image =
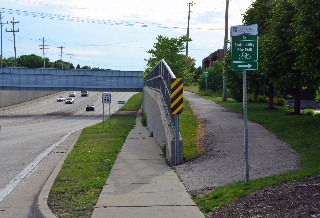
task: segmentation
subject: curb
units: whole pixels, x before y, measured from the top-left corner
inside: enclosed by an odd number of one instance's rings
[[[77,141],[82,131],[83,130],[79,131],[76,131],[70,135],[77,134],[75,139],[74,140],[74,141],[62,158],[60,160],[54,169],[42,188],[42,189],[39,194],[36,206],[36,211],[37,217],[42,218],[57,218],[52,212],[49,207],[47,203],[48,197],[55,180],[59,173],[63,165],[66,158],[71,151],[72,151],[73,147]]]

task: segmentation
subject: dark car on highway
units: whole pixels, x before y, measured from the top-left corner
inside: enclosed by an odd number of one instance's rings
[[[83,90],[82,92],[81,90],[81,97],[85,97],[89,96],[89,91],[87,91]]]
[[[86,107],[86,111],[95,111],[95,109],[94,105],[87,105]]]

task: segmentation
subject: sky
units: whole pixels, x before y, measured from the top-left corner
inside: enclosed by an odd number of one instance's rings
[[[144,71],[146,67],[146,60],[151,57],[147,52],[157,42],[156,38],[160,35],[171,38],[177,38],[187,34],[188,13],[189,9],[188,3],[194,3],[191,7],[189,37],[193,40],[189,43],[188,55],[196,60],[196,67],[201,66],[203,59],[218,49],[223,49],[224,36],[226,0],[164,0],[160,1],[148,0],[30,0],[1,0],[0,8],[2,23],[8,23],[2,25],[2,53],[5,58],[14,57],[14,42],[13,32],[6,32],[15,30],[15,36],[17,56],[35,54],[43,57],[42,45],[44,38],[45,56],[54,61],[61,59],[61,46],[62,48],[62,60],[73,63],[73,65],[96,67],[107,69],[130,71]],[[242,25],[242,16],[252,3],[252,0],[229,0],[229,26]],[[12,22],[19,22],[14,24],[14,30]]]

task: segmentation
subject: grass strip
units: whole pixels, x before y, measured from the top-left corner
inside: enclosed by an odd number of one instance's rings
[[[126,116],[112,115],[112,124],[110,128],[107,123],[104,129],[102,123],[84,129],[73,149],[66,159],[64,164],[50,192],[48,202],[49,208],[59,217],[67,218],[76,217],[91,217],[96,202],[117,157],[128,134],[135,124],[136,116]]]
[[[104,129],[102,123],[84,129],[79,138],[72,151],[68,156],[57,178],[56,179],[49,195],[48,204],[50,208],[56,216],[63,218],[80,217],[91,217],[93,211],[102,189],[110,173],[115,160],[128,134],[135,124],[135,116],[119,115],[113,115],[111,128],[110,129],[106,120]],[[181,126],[180,130],[184,143],[184,155],[186,160],[190,160],[199,156],[205,152],[199,144],[199,138],[203,132],[201,124],[193,112],[188,101],[184,99],[184,111],[181,116]],[[142,105],[143,97],[143,93],[141,92],[132,96],[128,102],[119,110],[123,111],[138,111]]]
[[[81,217],[91,217],[93,211],[102,189],[111,171],[113,165],[130,131],[134,126],[136,121],[136,116],[130,115],[113,115],[111,128],[105,120],[105,129],[102,122],[98,124],[84,129],[73,149],[66,159],[62,168],[58,175],[50,192],[48,200],[49,207],[55,215],[62,218]],[[134,111],[138,111],[142,104],[143,92],[133,95],[121,110]]]
[[[121,107],[119,111],[138,111],[140,108],[142,104],[143,100],[143,92],[140,92],[132,96],[128,102],[122,107]]]
[[[185,161],[188,161],[198,157],[205,153],[205,151],[200,142],[201,139],[204,135],[204,131],[201,123],[196,116],[191,108],[190,104],[188,100],[184,99],[184,110],[182,114],[180,116],[180,132],[183,139],[183,154]]]

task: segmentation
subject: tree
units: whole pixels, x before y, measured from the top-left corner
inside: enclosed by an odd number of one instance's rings
[[[242,71],[232,71],[231,64],[231,52],[229,51],[226,55],[225,57],[224,70],[225,75],[227,79],[227,85],[230,92],[232,98],[235,100],[240,102],[243,101],[243,80]]]
[[[301,91],[303,86],[307,85],[304,80],[302,76],[301,71],[293,68],[295,57],[300,54],[297,51],[293,50],[291,44],[295,37],[295,30],[292,28],[293,18],[296,12],[296,9],[293,5],[291,0],[283,0],[281,1],[277,1],[274,9],[272,13],[272,17],[269,24],[267,38],[268,36],[269,40],[267,44],[268,48],[264,57],[265,60],[269,65],[276,73],[276,82],[278,87],[282,89],[283,92],[291,94],[295,96],[295,101],[294,114],[300,114],[300,109]]]
[[[206,79],[204,75],[201,76],[199,82],[199,89],[203,90],[207,88],[211,90],[215,92],[221,91],[222,90],[223,78],[223,63],[218,61],[215,61],[212,65],[212,67],[206,69],[206,72],[208,72],[207,80],[207,84],[206,84],[205,79]]]
[[[33,68],[39,68],[43,67],[43,58],[40,56],[33,54],[29,55],[22,55],[19,57],[17,59],[18,66],[22,67]]]
[[[2,62],[3,60],[3,67],[15,67],[15,58],[13,57],[9,57],[11,58],[3,58]]]
[[[85,66],[81,67],[81,69],[91,69],[91,67],[89,66]]]
[[[153,49],[148,50],[147,53],[151,54],[151,57],[149,59],[145,59],[147,62],[147,68],[144,75],[146,75],[155,67],[160,60],[164,59],[169,66],[176,77],[184,78],[184,82],[187,83],[191,82],[193,79],[193,73],[192,68],[193,70],[195,64],[195,60],[181,53],[185,51],[185,42],[192,40],[186,36],[184,36],[177,38],[170,38],[163,36],[159,35],[157,38],[157,43],[153,44]]]
[[[295,61],[294,68],[302,72],[302,77],[310,78],[310,85],[319,85],[320,78],[319,74],[320,64],[320,34],[319,36],[320,28],[320,12],[320,1],[308,0],[293,0],[293,5],[296,11],[296,12],[293,18],[293,22],[291,26],[295,31],[295,37],[291,44],[293,50],[300,54],[295,57]]]
[[[198,67],[194,70],[194,76],[193,80],[194,82],[198,82],[198,81],[205,70],[200,66]]]
[[[274,108],[273,104],[274,90],[274,70],[269,67],[269,63],[263,58],[265,50],[269,48],[266,46],[266,42],[265,40],[269,39],[266,36],[268,30],[267,30],[270,20],[272,17],[272,11],[275,6],[275,0],[256,0],[251,6],[245,13],[243,19],[244,24],[248,25],[253,24],[257,24],[259,28],[259,70],[253,72],[247,73],[249,88],[249,92],[253,93],[256,102],[259,94],[264,94],[264,90],[263,87],[268,86],[269,106],[270,110]]]

